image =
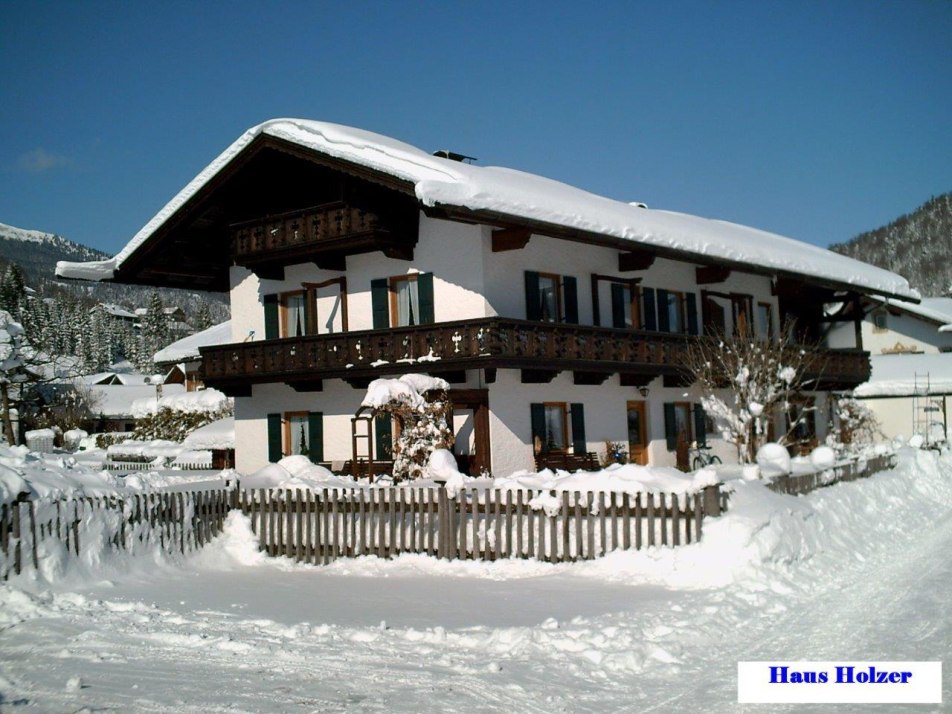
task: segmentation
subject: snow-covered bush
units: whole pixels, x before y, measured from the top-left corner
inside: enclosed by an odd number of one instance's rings
[[[137,419],[133,439],[140,441],[163,440],[182,442],[191,432],[198,428],[233,415],[233,408],[226,407],[213,411],[186,412],[167,407],[161,407],[157,412],[143,416]]]
[[[759,339],[743,334],[731,336],[709,335],[699,337],[689,345],[685,366],[693,375],[702,391],[701,403],[706,413],[712,417],[726,440],[735,443],[740,463],[750,463],[756,460],[758,449],[767,441],[770,423],[779,407],[787,408],[795,394],[807,386],[806,374],[821,372],[820,353],[814,350],[795,346],[795,333],[792,322],[785,326],[777,341]],[[778,440],[782,445],[800,422],[789,425],[790,431]]]
[[[452,405],[447,396],[448,384],[445,380],[420,374],[406,374],[397,379],[376,379],[369,386],[361,407],[371,408],[373,414],[388,413],[396,420],[399,427],[399,435],[393,449],[393,478],[395,482],[405,479],[414,479],[423,477],[432,452],[437,449],[450,449],[454,442],[454,437],[446,419],[452,414]]]
[[[846,447],[841,450],[852,451],[874,443],[883,437],[879,422],[872,410],[862,402],[853,398],[845,397],[838,400],[836,404],[839,429],[836,435],[838,442],[829,444],[835,448],[839,445]]]

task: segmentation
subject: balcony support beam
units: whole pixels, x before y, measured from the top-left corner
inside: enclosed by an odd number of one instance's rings
[[[532,369],[521,369],[521,382],[525,384],[537,384],[550,383],[556,377],[559,372],[558,370]]]
[[[502,252],[523,249],[529,242],[531,235],[531,230],[527,228],[510,228],[492,231],[492,252]]]
[[[607,380],[611,373],[609,372],[597,372],[579,371],[577,370],[573,372],[574,384],[577,385],[601,385]]]
[[[651,267],[655,260],[656,256],[654,253],[644,250],[629,250],[618,255],[618,268],[620,272],[625,272],[645,270]]]
[[[698,285],[704,285],[721,283],[725,282],[732,272],[731,268],[722,266],[703,266],[696,268],[696,281]]]

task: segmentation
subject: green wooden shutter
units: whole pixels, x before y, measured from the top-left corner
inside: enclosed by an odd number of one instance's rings
[[[282,420],[281,414],[277,413],[267,414],[268,458],[270,462],[275,463],[279,461],[283,455]]]
[[[574,403],[570,405],[571,417],[573,452],[578,455],[586,453],[587,449],[584,422],[584,413],[583,404],[579,403]]]
[[[687,293],[685,297],[686,301],[687,323],[687,333],[691,335],[699,335],[698,322],[698,313],[696,295],[693,293]]]
[[[324,460],[323,443],[323,416],[322,412],[308,412],[308,456],[312,462],[317,463]]]
[[[392,459],[392,416],[388,413],[377,414],[374,420],[375,442],[375,459],[383,461]]]
[[[698,445],[706,445],[706,414],[701,404],[694,404],[694,438]]]
[[[526,270],[526,320],[542,320],[542,304],[539,295],[539,274],[530,270]]]
[[[417,276],[417,284],[419,307],[419,324],[431,324],[435,322],[434,296],[433,273],[422,273]]]
[[[669,451],[674,451],[677,447],[677,440],[675,408],[674,403],[664,403],[664,412],[665,430],[666,446]]]
[[[531,424],[533,447],[535,447],[537,443],[543,451],[546,445],[545,414],[545,409],[543,403],[530,403],[531,417]]]
[[[388,280],[385,277],[380,279],[375,279],[371,281],[371,289],[373,324],[373,329],[385,329],[390,327],[390,301]]]
[[[658,330],[662,332],[670,332],[670,324],[668,308],[668,291],[663,289],[657,289],[657,296]]]
[[[268,294],[263,296],[265,319],[265,339],[277,339],[280,337],[279,316],[279,311],[278,306],[280,297],[276,294]]]
[[[611,283],[612,326],[616,328],[622,328],[626,327],[626,313],[625,286],[619,283]]]
[[[644,330],[654,331],[658,330],[656,316],[656,301],[655,290],[651,288],[642,288],[642,294],[644,309]]]
[[[576,278],[572,276],[564,276],[562,288],[564,307],[564,322],[571,324],[579,324],[578,310],[577,283]]]

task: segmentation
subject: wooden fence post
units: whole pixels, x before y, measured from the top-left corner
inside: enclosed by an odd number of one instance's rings
[[[715,517],[719,516],[721,512],[719,484],[707,486],[703,489],[703,494],[704,504],[703,508],[705,516],[710,516]]]

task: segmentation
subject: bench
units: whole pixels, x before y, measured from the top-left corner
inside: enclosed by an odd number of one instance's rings
[[[535,465],[537,471],[545,468],[572,471],[582,470],[587,471],[596,471],[601,469],[596,452],[588,452],[581,454],[573,454],[565,452],[541,452],[535,455]]]

